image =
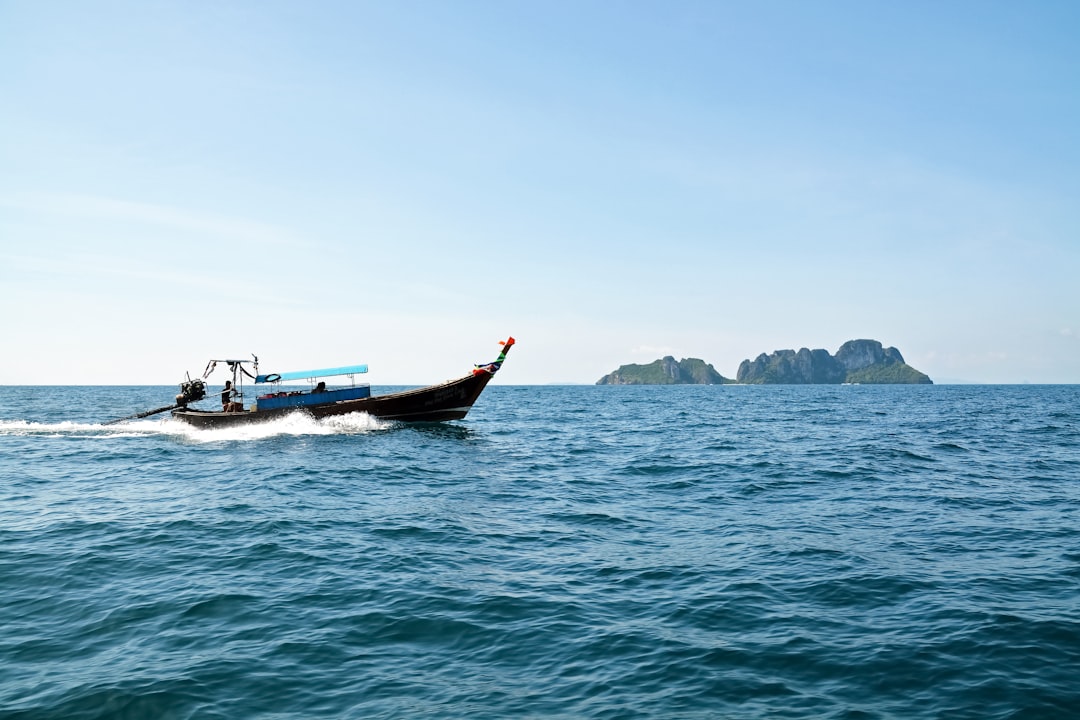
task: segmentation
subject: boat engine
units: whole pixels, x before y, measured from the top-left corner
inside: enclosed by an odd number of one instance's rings
[[[196,378],[195,380],[190,379],[180,384],[181,393],[176,396],[175,401],[178,406],[185,407],[189,403],[197,402],[206,396],[206,383],[201,379]]]

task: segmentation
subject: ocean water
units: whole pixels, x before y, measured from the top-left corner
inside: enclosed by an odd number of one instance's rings
[[[300,417],[241,430],[199,431],[160,417],[103,427],[101,421],[168,403],[176,388],[0,387],[0,718],[1080,718],[1080,386],[516,387],[494,384],[464,421],[416,428],[353,415],[322,424]]]

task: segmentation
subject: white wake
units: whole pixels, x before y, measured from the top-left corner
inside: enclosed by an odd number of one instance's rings
[[[133,420],[109,425],[76,422],[42,423],[23,420],[0,420],[0,435],[56,437],[113,438],[151,436],[171,436],[195,442],[250,441],[282,436],[343,435],[367,434],[393,427],[395,423],[378,419],[365,413],[354,413],[317,420],[303,413],[294,413],[275,420],[218,429],[200,429],[176,419]]]

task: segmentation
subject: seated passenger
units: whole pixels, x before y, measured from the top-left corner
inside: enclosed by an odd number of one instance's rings
[[[320,381],[317,385],[312,391],[313,394],[318,393],[322,393],[326,392],[326,385],[325,381]]]

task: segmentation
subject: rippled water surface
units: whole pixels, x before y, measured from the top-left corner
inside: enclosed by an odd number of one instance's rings
[[[1080,718],[1080,386],[516,387],[490,386],[466,421],[416,428],[353,415],[322,424],[299,417],[248,429],[197,432],[171,420],[151,419],[103,427],[101,421],[167,403],[176,388],[0,388],[0,718],[551,718]]]

